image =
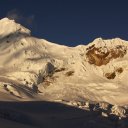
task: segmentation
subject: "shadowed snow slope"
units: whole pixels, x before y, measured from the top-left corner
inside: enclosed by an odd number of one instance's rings
[[[113,104],[117,104],[122,105],[128,103],[128,86],[127,82],[128,76],[128,55],[127,51],[128,46],[128,42],[117,38],[108,40],[104,40],[101,38],[96,39],[91,43],[87,45],[81,45],[74,47],[69,47],[49,42],[43,39],[38,39],[30,35],[30,31],[19,24],[15,23],[15,21],[5,18],[0,21],[0,84],[0,89],[1,93],[0,98],[2,100],[45,100],[69,100],[67,101],[74,100],[81,101],[85,100],[98,101],[105,101]]]

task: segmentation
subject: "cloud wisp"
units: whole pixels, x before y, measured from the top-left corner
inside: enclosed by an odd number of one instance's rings
[[[31,27],[33,24],[35,17],[34,15],[25,16],[23,15],[22,14],[19,10],[15,9],[12,10],[11,9],[8,13],[7,11],[7,17],[10,19],[12,19],[19,23],[24,24]]]

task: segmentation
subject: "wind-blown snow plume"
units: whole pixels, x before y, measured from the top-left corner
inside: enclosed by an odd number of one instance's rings
[[[14,10],[10,10],[7,14],[7,17],[10,19],[12,19],[19,23],[22,23],[29,26],[32,26],[34,21],[35,17],[34,15],[25,16],[17,9],[12,9]]]

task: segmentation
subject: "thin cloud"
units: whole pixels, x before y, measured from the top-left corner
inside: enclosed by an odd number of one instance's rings
[[[34,22],[35,16],[34,15],[24,16],[22,14],[19,10],[15,9],[12,10],[11,10],[7,13],[7,17],[10,19],[12,19],[19,23],[24,24],[28,26],[32,26],[33,22]]]
[[[30,16],[23,20],[25,20],[25,21],[28,25],[32,25],[34,21],[35,17],[36,16],[32,15]]]

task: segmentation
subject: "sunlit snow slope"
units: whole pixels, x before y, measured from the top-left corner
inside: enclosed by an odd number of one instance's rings
[[[117,38],[108,40],[104,40],[101,38],[96,39],[91,43],[87,45],[81,45],[74,47],[69,47],[49,42],[43,39],[39,39],[31,36],[30,31],[19,24],[15,23],[15,21],[5,18],[0,21],[0,99],[3,100],[40,100],[44,99],[49,100],[79,100],[81,101],[86,99],[93,101],[105,101],[114,104],[124,104],[128,102],[128,63],[128,42]]]

